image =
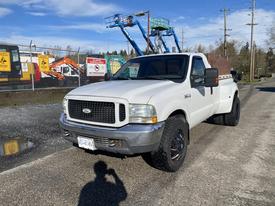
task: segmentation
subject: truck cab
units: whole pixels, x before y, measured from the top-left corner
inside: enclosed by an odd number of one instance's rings
[[[65,96],[63,103],[64,111],[60,119],[60,124],[64,131],[64,137],[70,141],[85,149],[100,150],[125,154],[150,154],[155,166],[166,171],[177,171],[184,160],[187,151],[187,147],[190,142],[189,135],[190,129],[202,122],[209,119],[216,123],[233,126],[238,125],[240,112],[237,84],[233,80],[231,75],[218,75],[218,69],[212,68],[205,55],[198,53],[178,53],[176,54],[164,54],[143,56],[132,59],[125,63],[117,73],[108,81],[88,85],[75,89]]]

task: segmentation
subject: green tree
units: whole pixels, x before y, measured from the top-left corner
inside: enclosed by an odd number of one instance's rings
[[[250,57],[249,44],[248,42],[242,47],[241,47],[238,57],[238,70],[244,73],[244,74],[248,74],[250,65]]]
[[[255,54],[255,70],[256,74],[258,77],[265,76],[267,72],[266,69],[266,53],[263,49],[259,48],[256,47]]]

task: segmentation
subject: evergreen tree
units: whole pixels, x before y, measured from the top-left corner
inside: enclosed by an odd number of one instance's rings
[[[238,64],[239,68],[238,66],[239,71],[244,72],[244,74],[248,74],[249,72],[250,62],[250,58],[249,43],[247,42],[242,48],[241,46],[240,52],[238,56]]]

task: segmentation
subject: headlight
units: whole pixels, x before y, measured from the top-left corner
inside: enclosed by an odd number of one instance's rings
[[[65,97],[63,100],[62,107],[63,105],[63,112],[66,114],[67,109],[68,99]]]
[[[154,106],[145,104],[130,104],[129,107],[129,119],[130,123],[157,123],[157,116],[156,111]]]

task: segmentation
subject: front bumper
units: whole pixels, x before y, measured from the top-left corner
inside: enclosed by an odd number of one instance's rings
[[[123,154],[133,154],[150,152],[156,150],[159,146],[165,123],[161,122],[156,124],[148,124],[144,125],[138,124],[129,124],[119,128],[102,127],[90,125],[68,121],[65,114],[63,113],[60,118],[60,125],[64,132],[64,138],[72,142],[77,144],[77,137],[82,136],[94,139],[96,148],[100,150]]]

